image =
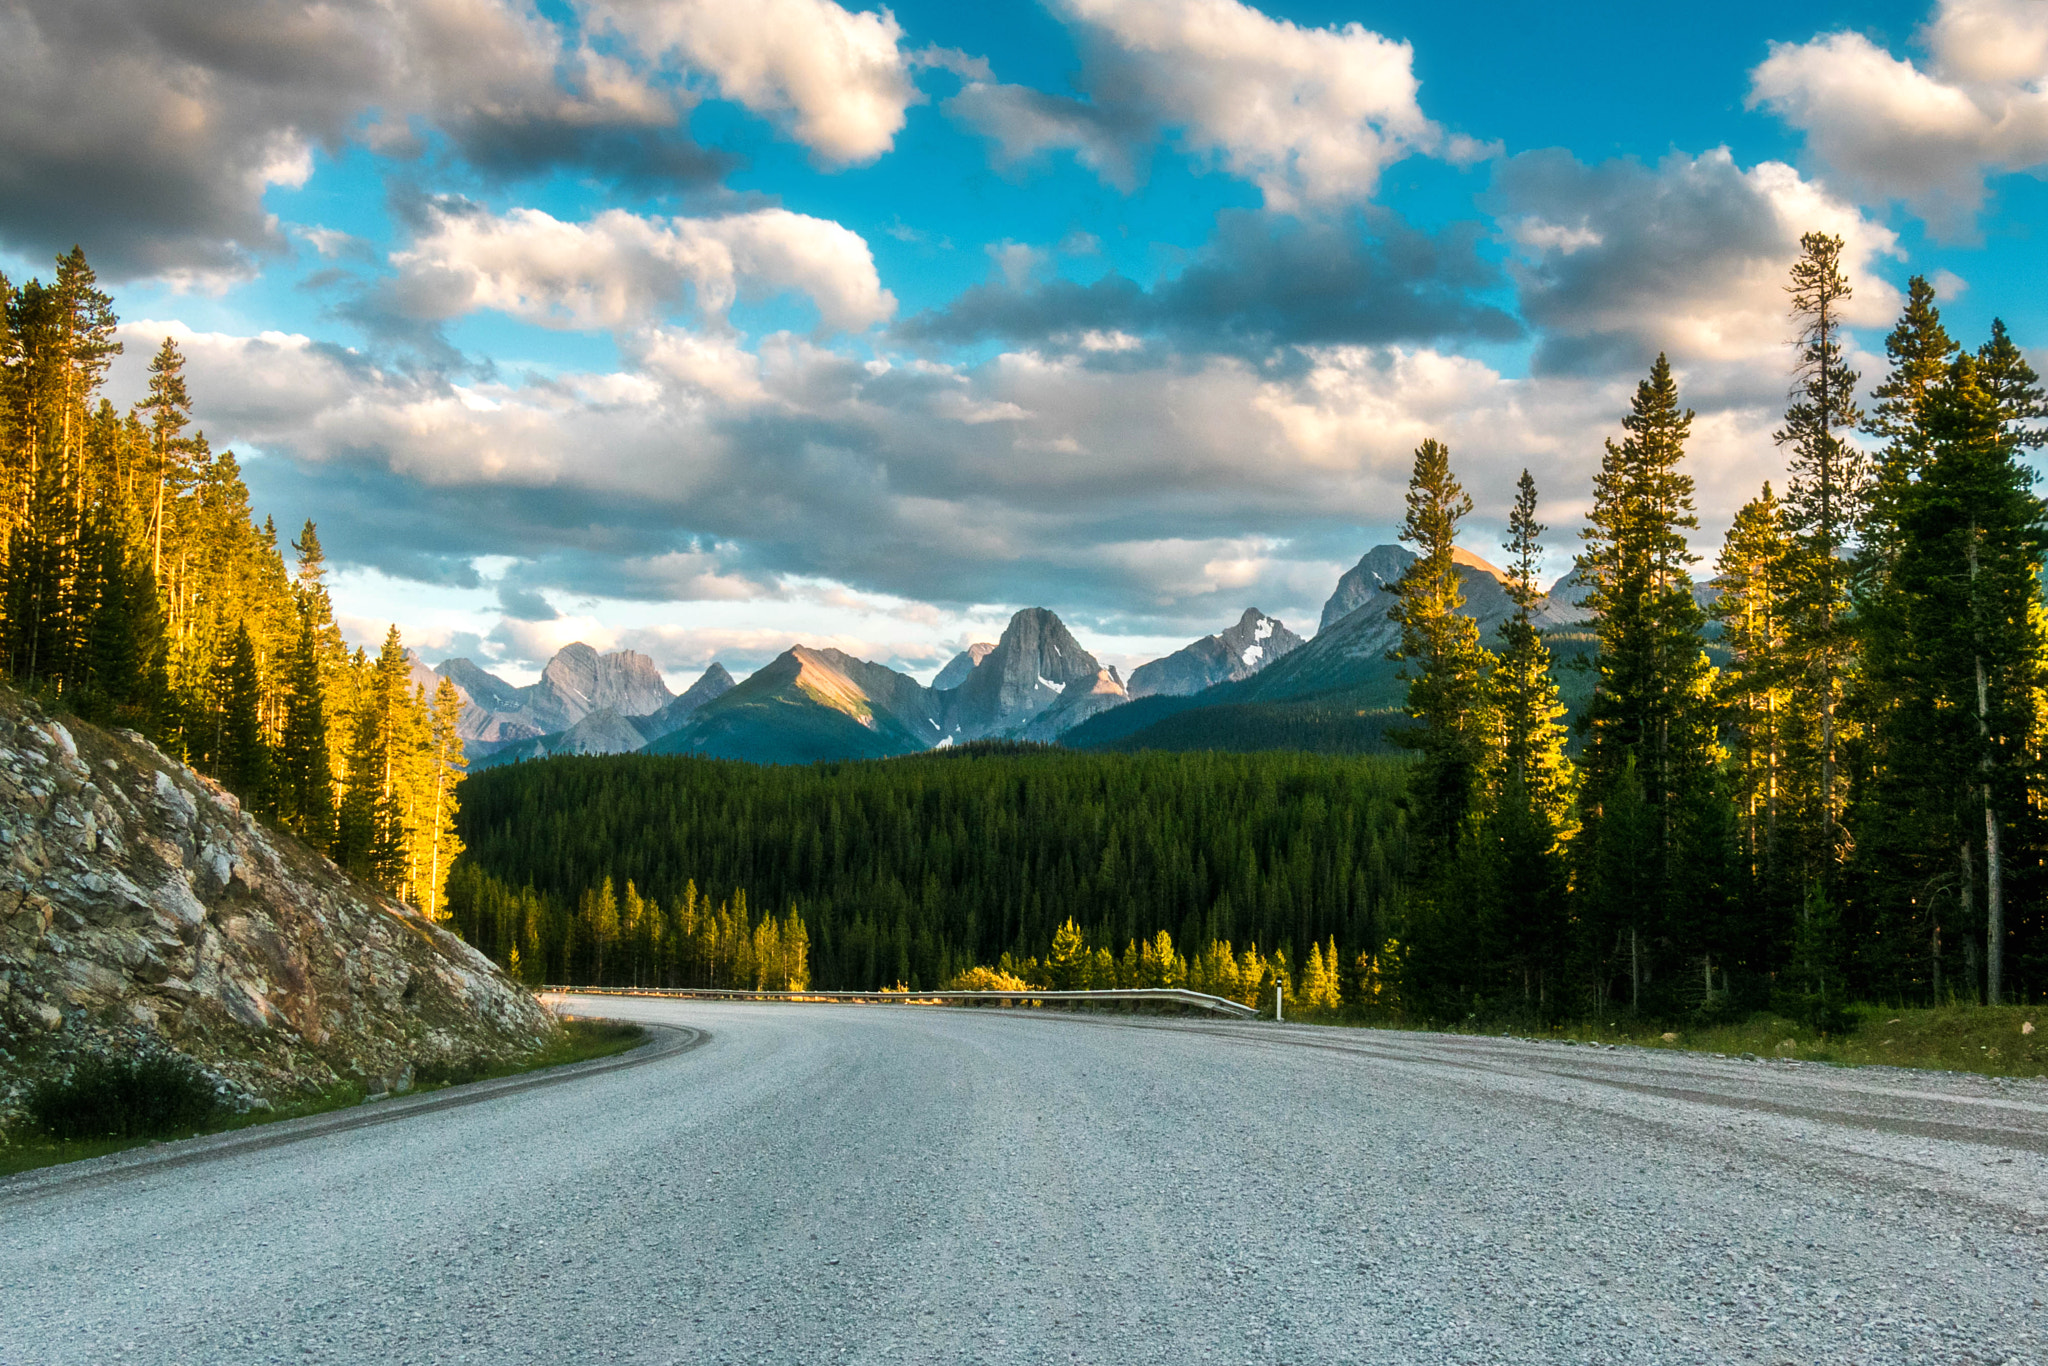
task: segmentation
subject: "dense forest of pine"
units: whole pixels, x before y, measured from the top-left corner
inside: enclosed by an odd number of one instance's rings
[[[1782,496],[1768,483],[1734,520],[1711,572],[1712,610],[1695,594],[1693,483],[1684,466],[1690,426],[1670,365],[1659,357],[1603,455],[1577,557],[1598,644],[1548,639],[1530,624],[1545,536],[1533,479],[1522,474],[1504,547],[1518,614],[1488,642],[1465,610],[1451,551],[1472,503],[1436,440],[1417,449],[1401,537],[1420,555],[1396,589],[1408,718],[1387,734],[1407,760],[1294,753],[1101,755],[995,749],[804,769],[761,769],[689,759],[567,759],[503,770],[472,784],[462,829],[471,849],[453,909],[503,961],[518,943],[582,944],[582,957],[549,957],[546,971],[587,981],[610,930],[580,910],[607,877],[630,878],[657,900],[745,890],[809,927],[814,977],[833,987],[935,986],[949,980],[1121,985],[1171,978],[1246,997],[1244,954],[1261,982],[1324,1005],[1326,996],[1428,1016],[1725,1015],[1769,1006],[1827,1026],[1851,1000],[2008,1002],[2048,994],[2048,614],[2042,582],[2048,523],[2025,452],[2044,444],[2048,400],[2002,323],[1973,351],[1948,336],[1926,281],[1914,279],[1868,414],[1858,409],[1841,327],[1840,241],[1813,233],[1791,273],[1792,401],[1777,436],[1789,465]],[[1567,727],[1554,645],[1583,660],[1581,720]],[[659,980],[701,981],[677,961]]]
[[[461,847],[454,830],[463,753],[456,727],[461,700],[446,681],[432,698],[413,685],[409,658],[394,626],[375,659],[345,645],[324,586],[325,564],[313,522],[304,524],[288,566],[271,521],[255,522],[236,458],[194,429],[182,355],[167,337],[150,363],[147,396],[123,414],[100,391],[120,346],[111,298],[100,289],[81,250],[58,259],[52,283],[0,281],[0,651],[11,681],[92,721],[134,729],[223,783],[254,811],[430,914],[440,914],[444,880]]]
[[[528,979],[622,982],[632,970],[614,950],[600,979],[595,954],[622,931],[587,914],[588,893],[609,878],[660,907],[673,941],[681,941],[679,906],[739,893],[806,927],[812,982],[837,988],[935,987],[974,965],[1052,957],[1056,933],[1070,918],[1084,929],[1088,949],[1117,954],[1163,930],[1186,946],[1222,941],[1307,955],[1310,944],[1376,947],[1403,921],[1400,868],[1407,862],[1402,759],[1288,753],[1087,755],[1033,747],[980,745],[881,762],[772,767],[686,757],[563,758],[485,771],[466,783],[460,832],[469,849],[448,892],[454,923],[503,963],[517,947]],[[663,984],[712,985],[698,969],[676,960],[658,978]]]

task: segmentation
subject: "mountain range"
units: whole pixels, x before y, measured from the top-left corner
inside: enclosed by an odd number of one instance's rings
[[[651,659],[630,650],[603,654],[580,642],[561,649],[534,684],[518,688],[461,657],[416,674],[450,679],[465,698],[461,727],[475,769],[553,755],[640,752],[788,763],[891,757],[988,739],[1052,742],[1083,748],[1377,748],[1406,688],[1387,652],[1398,642],[1391,587],[1416,557],[1402,546],[1381,544],[1340,577],[1309,640],[1253,606],[1231,626],[1133,670],[1128,680],[1090,654],[1051,610],[1033,607],[1015,613],[998,641],[975,643],[949,661],[928,686],[897,670],[833,650],[796,645],[741,681],[715,662],[680,695],[672,694]],[[1468,610],[1489,638],[1515,611],[1501,570],[1461,549],[1456,562]],[[1582,651],[1590,640],[1577,577],[1567,574],[1534,607],[1533,618],[1563,656]]]

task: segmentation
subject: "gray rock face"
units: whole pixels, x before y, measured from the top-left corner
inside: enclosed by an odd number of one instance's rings
[[[1130,696],[1114,668],[1100,669],[1094,679],[1077,679],[1069,684],[1054,703],[1022,726],[1016,733],[1017,739],[1049,743],[1090,717],[1129,701]]]
[[[594,711],[607,708],[625,716],[644,716],[660,710],[672,697],[652,659],[631,650],[602,654],[580,642],[564,647],[549,662],[525,703],[542,723],[560,715],[564,727],[545,727],[551,730],[573,725]]]
[[[720,662],[713,662],[688,689],[657,711],[637,721],[639,729],[651,740],[670,734],[681,727],[699,708],[729,692],[737,684],[730,673]]]
[[[598,755],[627,753],[639,750],[648,739],[633,719],[622,716],[612,708],[602,708],[588,714],[553,740],[549,748],[552,754]]]
[[[596,710],[610,709],[625,717],[641,717],[660,711],[673,698],[652,659],[631,650],[602,654],[579,641],[563,648],[549,662],[537,683],[518,689],[465,659],[446,661],[434,671],[456,683],[473,706],[465,709],[459,729],[465,739],[497,744],[565,731]]]
[[[1387,592],[1416,558],[1414,553],[1398,545],[1389,544],[1377,546],[1368,551],[1352,569],[1343,574],[1323,609],[1318,627],[1318,636],[1369,601],[1383,598],[1390,604],[1392,599]]]
[[[1252,607],[1227,631],[1203,638],[1178,651],[1133,670],[1129,683],[1130,696],[1166,695],[1179,696],[1190,695],[1217,684],[1247,678],[1300,647],[1304,642],[1281,622]]]
[[[980,642],[969,645],[968,649],[956,655],[935,677],[930,687],[932,691],[949,691],[960,686],[996,647],[995,643]]]
[[[503,711],[515,709],[519,703],[520,689],[483,669],[467,658],[455,658],[444,661],[433,671],[454,683],[472,703],[487,711]]]
[[[961,685],[947,695],[946,732],[961,741],[1013,732],[1059,700],[1069,684],[1085,679],[1091,686],[1103,670],[1097,660],[1082,648],[1055,614],[1040,607],[1015,613],[997,645]]]
[[[1381,545],[1370,550],[1351,571],[1347,571],[1326,603],[1318,633],[1318,639],[1333,626],[1366,608],[1372,617],[1383,620],[1396,601],[1391,589],[1417,556],[1400,545]],[[1503,571],[1461,547],[1453,552],[1466,602],[1463,610],[1479,622],[1483,636],[1490,637],[1493,630],[1515,612]],[[1532,619],[1539,628],[1576,624],[1587,618],[1577,602],[1584,592],[1575,573],[1562,577],[1532,611]],[[1389,647],[1398,637],[1398,631],[1387,637]]]
[[[16,1110],[29,1083],[62,1070],[80,1052],[172,1050],[190,1056],[242,1101],[289,1099],[352,1079],[367,1082],[424,1061],[511,1057],[537,1046],[554,1027],[531,995],[454,935],[245,814],[233,796],[136,736],[53,720],[11,690],[0,689],[0,1023],[0,1124]]]
[[[1249,695],[1238,700],[1276,701],[1369,684],[1393,686],[1394,668],[1386,656],[1399,642],[1399,629],[1387,614],[1397,600],[1391,588],[1416,557],[1401,546],[1377,546],[1347,573],[1325,611],[1325,624],[1315,637],[1244,685]],[[1499,570],[1463,549],[1456,551],[1456,566],[1465,603],[1463,610],[1478,622],[1483,643],[1493,644],[1498,629],[1516,610]],[[1550,629],[1584,620],[1584,612],[1572,605],[1555,605],[1548,596],[1534,604],[1531,620],[1540,629]],[[1348,602],[1354,604],[1342,618],[1328,620],[1331,610]]]

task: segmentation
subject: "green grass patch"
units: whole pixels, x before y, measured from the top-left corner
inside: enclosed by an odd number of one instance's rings
[[[349,1108],[367,1102],[362,1086],[346,1082],[317,1096],[271,1109],[232,1113],[214,1107],[210,1086],[203,1092],[204,1106],[193,1092],[187,1064],[151,1059],[82,1062],[67,1078],[37,1088],[29,1101],[32,1127],[0,1136],[0,1176],[103,1156],[147,1144],[230,1131]],[[426,1064],[416,1070],[411,1094],[613,1056],[645,1043],[648,1034],[640,1025],[565,1017],[555,1037],[526,1059]]]
[[[1851,1067],[1880,1065],[2027,1078],[2048,1077],[2048,1010],[2039,1006],[1899,1008],[1860,1004],[1847,1009],[1848,1029],[1828,1033],[1771,1012],[1760,1012],[1741,1021],[1699,1026],[1653,1022],[1632,1022],[1622,1015],[1531,1032],[1524,1027],[1508,1030],[1518,1036],[1614,1044],[1763,1058],[1789,1058]],[[1503,1029],[1470,1022],[1448,1026],[1320,1017],[1313,1022],[1420,1028],[1478,1035],[1499,1035]]]

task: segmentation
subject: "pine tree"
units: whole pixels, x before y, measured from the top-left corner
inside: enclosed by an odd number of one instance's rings
[[[450,680],[444,677],[438,683],[429,718],[430,748],[424,756],[432,791],[422,802],[417,824],[426,849],[426,878],[419,892],[419,907],[424,913],[439,918],[442,913],[445,878],[464,848],[455,828],[459,807],[458,790],[466,764],[459,726],[464,703],[462,697]]]
[[[1795,552],[1789,559],[1788,648],[1795,671],[1796,707],[1818,720],[1810,747],[1813,782],[1807,818],[1813,853],[1809,875],[1830,883],[1845,840],[1841,820],[1843,786],[1837,781],[1843,740],[1841,706],[1845,680],[1854,668],[1850,605],[1851,569],[1848,552],[1855,529],[1864,520],[1868,478],[1860,451],[1838,434],[1862,421],[1853,396],[1858,375],[1845,364],[1841,309],[1853,290],[1840,270],[1841,238],[1810,232],[1801,238],[1803,256],[1794,266],[1788,291],[1799,327],[1795,398],[1775,439],[1792,450],[1791,477],[1785,504],[1786,527]]]
[[[2040,378],[2011,339],[2003,320],[1994,318],[1990,338],[1977,352],[1976,376],[1988,399],[1998,412],[2003,434],[2016,450],[2038,449],[2048,444],[2048,427],[2032,425],[2048,418],[2048,395],[2044,395]]]
[[[1552,656],[1530,617],[1543,592],[1537,578],[1545,528],[1537,519],[1537,489],[1526,469],[1519,479],[1504,546],[1508,553],[1507,590],[1517,610],[1499,629],[1498,661],[1489,681],[1494,713],[1499,727],[1498,754],[1477,845],[1486,865],[1479,873],[1487,915],[1521,980],[1523,1004],[1541,1015],[1547,1011],[1560,962],[1567,916],[1563,842],[1570,836],[1574,769],[1566,753],[1565,712],[1552,671]]]
[[[1418,725],[1393,733],[1393,739],[1420,754],[1413,782],[1419,835],[1427,848],[1445,857],[1453,850],[1474,807],[1488,762],[1493,721],[1485,684],[1493,660],[1479,640],[1478,624],[1463,610],[1464,598],[1457,570],[1455,539],[1461,519],[1472,511],[1473,502],[1451,472],[1448,447],[1431,438],[1416,448],[1401,536],[1418,554],[1392,590],[1398,601],[1388,614],[1400,627],[1400,645],[1391,657],[1403,663],[1402,675],[1407,681],[1407,713]]]
[[[183,377],[184,359],[172,339],[166,337],[149,367],[150,384],[141,411],[147,414],[152,457],[150,527],[152,547],[152,572],[160,581],[163,576],[163,547],[167,497],[174,496],[197,450],[183,434],[191,424],[191,400]]]
[[[1977,360],[1962,355],[1951,366],[1945,383],[1927,396],[1930,458],[1905,503],[1901,519],[1904,548],[1894,575],[1912,613],[1908,631],[1919,666],[1912,706],[1922,727],[1946,740],[1942,777],[1963,787],[1981,819],[1985,906],[1985,994],[1995,1004],[2004,995],[2004,832],[2026,803],[2029,740],[2037,727],[2037,682],[2047,649],[2037,608],[2040,564],[2048,551],[2048,523],[2008,415],[2011,399],[1982,385]]]
[[[283,824],[317,850],[331,850],[335,841],[335,804],[325,705],[325,690],[318,659],[312,619],[309,613],[303,617],[300,638],[291,657],[287,687],[286,714],[278,765],[279,806]]]
[[[1783,509],[1767,481],[1758,497],[1739,510],[1727,534],[1717,565],[1717,596],[1713,610],[1731,659],[1720,673],[1718,695],[1727,715],[1739,825],[1751,879],[1760,886],[1775,886],[1778,873],[1779,824],[1786,783],[1785,735],[1790,698],[1786,632],[1791,548]]]
[[[274,815],[272,757],[260,717],[261,688],[254,643],[245,625],[236,632],[227,669],[222,711],[222,739],[216,771],[224,785],[240,797],[246,808],[259,815]]]
[[[1693,414],[1681,408],[1668,360],[1661,354],[1636,394],[1621,443],[1608,441],[1577,566],[1589,589],[1584,603],[1598,618],[1598,682],[1583,719],[1581,834],[1574,843],[1593,913],[1583,918],[1591,953],[1629,971],[1631,1008],[1640,1003],[1645,972],[1657,955],[1688,955],[1720,929],[1728,854],[1711,822],[1719,761],[1712,692],[1714,675],[1703,646],[1704,615],[1693,596],[1685,531],[1696,528],[1692,480],[1680,468]],[[1627,819],[1609,807],[1627,794]],[[1628,894],[1616,894],[1617,878],[1631,886]],[[1639,818],[1650,820],[1647,847]]]

